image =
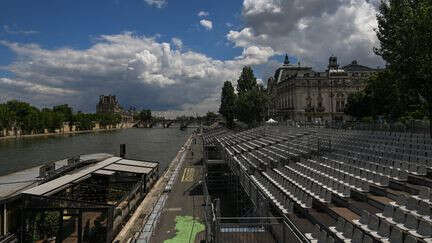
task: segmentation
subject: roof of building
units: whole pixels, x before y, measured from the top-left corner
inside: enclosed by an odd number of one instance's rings
[[[63,188],[67,185],[71,183],[76,182],[88,177],[92,173],[109,165],[121,159],[122,158],[116,157],[112,157],[103,161],[87,167],[83,169],[78,171],[74,171],[70,174],[67,174],[56,179],[52,180],[24,191],[23,194],[37,195],[39,196],[51,194],[58,189]]]
[[[115,163],[119,164],[130,165],[134,166],[143,167],[154,168],[158,166],[158,163],[151,162],[147,162],[132,160],[124,159]]]
[[[125,165],[116,163],[114,163],[104,168],[106,170],[110,170],[114,171],[132,173],[143,174],[147,174],[151,172],[152,170],[152,168],[136,166]]]
[[[115,174],[115,171],[106,170],[102,169],[101,169],[99,170],[98,170],[94,172],[93,173],[93,174],[104,175],[111,175]]]
[[[359,63],[355,60],[350,64],[349,64],[341,68],[344,69],[346,71],[352,72],[361,71],[376,71],[376,69],[372,68],[363,65],[357,64]]]
[[[4,200],[12,197],[19,194],[19,193],[24,190],[38,185],[36,184],[40,181],[39,174],[41,165],[2,176],[0,176],[0,200]],[[98,153],[100,154],[81,155],[79,160],[86,161],[99,161],[103,160],[112,156],[113,155],[102,153]],[[67,159],[65,159],[54,162],[55,168],[56,170],[63,166],[67,165]]]
[[[88,178],[93,174],[106,175],[111,175],[115,172],[124,172],[142,174],[149,174],[159,163],[134,160],[123,159],[119,157],[111,157],[104,160],[91,165],[79,170],[75,170],[69,173],[58,178],[39,185],[33,187],[22,192],[24,194],[34,195],[39,196],[48,196],[53,194],[67,187],[73,183],[79,182]]]

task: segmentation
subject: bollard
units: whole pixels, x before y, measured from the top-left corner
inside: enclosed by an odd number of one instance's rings
[[[120,157],[123,158],[125,157],[126,153],[126,144],[120,144]]]

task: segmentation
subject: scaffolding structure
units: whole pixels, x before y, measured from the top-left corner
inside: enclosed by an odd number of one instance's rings
[[[206,238],[208,242],[300,242],[308,242],[304,235],[288,217],[280,212],[280,210],[263,193],[252,179],[254,174],[267,169],[259,167],[255,168],[251,167],[246,168],[229,150],[224,149],[215,136],[207,136],[203,138],[204,163],[206,172],[203,181],[205,181],[204,194],[206,198],[205,208]],[[331,144],[329,140],[321,140],[316,138],[313,133],[307,135],[305,138],[310,149],[310,154],[304,156],[310,156],[314,154],[320,154],[331,149]],[[264,161],[271,167],[272,161]],[[300,158],[291,157],[292,161]]]

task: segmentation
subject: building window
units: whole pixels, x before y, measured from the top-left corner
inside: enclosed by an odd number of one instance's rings
[[[339,92],[336,96],[336,112],[344,112],[345,103],[344,94],[340,93]]]

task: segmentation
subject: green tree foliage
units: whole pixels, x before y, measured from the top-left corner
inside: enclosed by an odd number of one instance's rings
[[[147,109],[148,110],[143,110],[139,113],[138,118],[140,121],[144,122],[148,121],[152,119],[152,115],[151,110]]]
[[[56,112],[51,109],[47,108],[43,108],[41,112],[41,118],[44,128],[48,129],[49,132],[53,132],[57,129],[59,129],[62,127],[63,123],[65,120],[64,115],[61,113]]]
[[[210,111],[208,112],[207,112],[204,118],[205,123],[206,125],[210,125],[214,123],[216,121],[217,117],[218,117],[216,113]]]
[[[73,123],[74,119],[73,118],[73,112],[72,108],[67,105],[69,104],[63,104],[65,105],[54,106],[52,110],[56,113],[62,114],[65,122]]]
[[[234,121],[235,109],[236,95],[234,91],[234,87],[232,85],[230,81],[225,81],[224,85],[222,89],[221,100],[221,104],[219,109],[219,113],[224,116],[227,122],[227,126],[229,127],[233,127]]]
[[[96,119],[94,114],[86,114],[79,112],[75,115],[75,120],[78,130],[91,130],[94,128],[95,124],[95,122],[94,122]]]
[[[248,66],[244,66],[246,67],[243,67],[242,72],[238,80],[237,81],[237,90],[239,94],[247,92],[255,88],[257,85],[256,77],[254,75],[252,68]]]
[[[117,114],[112,114],[106,113],[108,114],[101,114],[97,115],[98,117],[98,119],[97,119],[100,125],[104,127],[110,126],[114,126],[120,123],[121,123],[121,115]]]
[[[405,90],[401,88],[396,76],[389,70],[385,70],[370,77],[367,81],[365,90],[350,95],[344,112],[356,118],[361,118],[370,116],[376,118],[382,116],[389,120],[395,121],[396,120],[407,113],[419,108],[420,101],[417,95],[413,94],[412,90]]]
[[[366,96],[365,92],[355,92],[357,93],[350,94],[348,97],[346,106],[344,112],[349,115],[358,119],[369,116],[371,115],[371,111],[368,97]]]
[[[249,67],[244,67],[238,81],[237,87],[238,93],[236,105],[236,117],[241,121],[245,123],[250,127],[257,125],[263,120],[265,113],[266,105],[268,101],[267,93],[262,85],[258,85],[255,77],[251,68]]]
[[[267,95],[262,85],[257,86],[247,92],[243,93],[239,93],[236,104],[236,114],[239,120],[245,123],[250,127],[258,125],[264,119],[267,100]]]
[[[14,100],[11,100],[4,104],[0,104],[0,135],[8,135],[6,134],[2,134],[4,129],[9,130],[13,129],[20,130],[22,134],[30,134],[43,133],[46,128],[50,132],[52,132],[63,127],[64,122],[69,122],[70,125],[75,124],[78,130],[90,130],[94,128],[95,122],[99,122],[101,126],[115,126],[122,122],[122,117],[118,114],[86,114],[79,112],[77,114],[73,114],[73,110],[67,104],[63,105],[55,106],[52,109],[48,108],[44,108],[41,110],[27,103]],[[151,115],[150,110],[145,113]]]
[[[404,92],[411,89],[414,96],[420,96],[424,99],[429,110],[429,120],[432,120],[432,44],[431,40],[432,36],[432,1],[428,0],[390,0],[389,2],[383,1],[380,7],[377,17],[378,23],[377,36],[380,42],[380,46],[374,51],[383,58],[388,64],[388,70],[392,72],[397,78],[398,85]]]
[[[12,128],[15,118],[13,113],[6,104],[0,104],[0,130],[7,129],[5,130],[9,130]]]

